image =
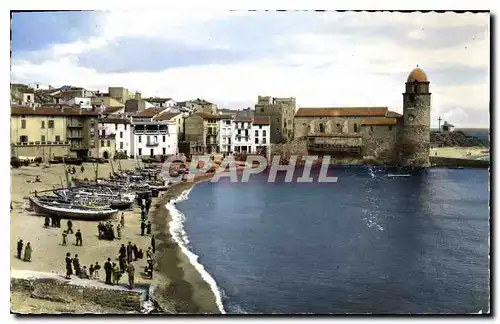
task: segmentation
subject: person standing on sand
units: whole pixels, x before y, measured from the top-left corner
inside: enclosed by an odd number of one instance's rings
[[[128,277],[129,285],[129,289],[133,289],[134,287],[134,279],[135,269],[132,263],[130,262],[129,261],[127,268]]]
[[[119,275],[121,274],[119,269],[117,265],[113,261],[112,266],[112,272],[113,284],[117,285],[119,282]]]
[[[151,231],[152,227],[151,221],[148,221],[146,228],[147,229],[146,233],[147,235],[151,235]]]
[[[80,276],[81,268],[80,270],[80,265],[79,261],[78,256],[76,253],[75,256],[73,259],[73,264],[75,271],[75,275],[79,277]]]
[[[153,255],[151,248],[152,247],[148,247],[146,254],[147,256],[147,260],[152,259]]]
[[[94,277],[94,267],[92,263],[89,268],[89,279],[93,279]]]
[[[151,240],[151,244],[153,255],[155,252],[155,237],[156,236],[152,235]]]
[[[121,227],[123,228],[125,225],[124,214],[122,211],[120,222]]]
[[[95,279],[99,279],[99,271],[101,268],[101,267],[98,262],[97,260],[94,266],[94,277]]]
[[[124,245],[125,244],[122,244],[119,250],[119,258],[126,258],[126,249]]]
[[[132,262],[132,254],[133,248],[130,241],[129,241],[126,249],[127,253],[127,260],[128,262]]]
[[[121,226],[122,225],[118,224],[116,229],[117,231],[117,238],[120,239],[121,239]]]
[[[66,254],[66,260],[65,258],[66,264],[66,279],[70,279],[70,277],[73,273],[72,268],[72,260],[69,253]]]
[[[135,243],[132,248],[134,259],[135,262],[138,258],[138,248]]]
[[[111,280],[112,266],[110,260],[112,259],[108,258],[106,263],[104,264],[105,276],[105,283],[110,285],[112,284]]]
[[[144,236],[144,232],[145,232],[146,225],[143,219],[141,222],[141,236]]]
[[[24,261],[27,262],[31,262],[31,258],[32,250],[30,243],[31,242],[28,242],[25,248],[24,255]]]
[[[82,246],[82,235],[80,231],[80,229],[78,229],[75,235],[76,241],[76,246]]]
[[[63,240],[62,243],[63,246],[66,246],[67,244],[66,237],[67,239],[67,233],[65,229],[62,233]]]
[[[20,259],[21,259],[22,252],[23,246],[23,241],[21,238],[17,243],[17,258]]]
[[[70,234],[70,233],[72,234],[74,233],[72,227],[73,225],[71,220],[68,220],[67,225],[67,233]]]
[[[85,169],[83,165],[81,167],[81,173],[84,173]],[[73,171],[76,173],[76,170]]]
[[[50,225],[50,217],[48,216],[45,217],[44,227],[49,227]]]

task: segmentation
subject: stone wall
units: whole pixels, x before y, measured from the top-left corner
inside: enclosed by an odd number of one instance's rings
[[[430,93],[422,93],[410,94],[406,93],[404,96],[404,125],[402,137],[402,164],[406,166],[425,167],[430,166],[429,156],[430,142],[430,103],[431,97]]]
[[[362,126],[363,143],[362,152],[363,157],[370,159],[375,159],[381,163],[396,164],[399,162],[399,134],[400,126],[396,125],[388,126],[390,125],[374,125],[372,126]]]
[[[185,142],[196,142],[205,143],[204,134],[204,122],[203,118],[197,115],[192,115],[187,117],[185,121],[184,127],[185,135]]]
[[[307,135],[320,133],[321,124],[325,134],[359,134],[361,121],[363,119],[368,119],[371,117],[356,118],[358,117],[324,117],[320,118],[302,117],[297,117],[295,120],[295,138],[299,138]]]
[[[490,168],[490,161],[480,160],[467,159],[457,158],[452,158],[432,156],[431,155],[430,160],[432,166],[439,167],[449,167],[454,168],[458,167],[469,168]]]
[[[37,146],[31,145],[33,146],[15,146],[13,152],[14,156],[21,157],[21,156],[30,157],[42,157],[44,160],[46,162],[54,156],[61,156],[72,155],[69,149],[69,145],[35,145]]]
[[[66,304],[93,303],[108,308],[139,312],[141,311],[142,293],[136,290],[114,289],[107,289],[91,286],[82,286],[69,284],[57,279],[45,278],[32,279],[18,278],[11,278],[11,291],[21,291],[30,293],[32,298],[57,302]]]
[[[284,156],[289,155],[307,155],[308,151],[307,148],[307,144],[306,140],[302,139],[297,139],[288,143],[280,144],[270,144],[271,153],[272,157],[274,155],[280,155]]]

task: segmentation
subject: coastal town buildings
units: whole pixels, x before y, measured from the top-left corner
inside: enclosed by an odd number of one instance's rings
[[[125,104],[126,101],[130,99],[134,99],[136,94],[123,87],[108,87],[108,97],[116,100],[122,104]]]
[[[232,152],[232,148],[233,138],[232,139],[233,131],[233,115],[225,115],[224,117],[218,120],[219,126],[219,132],[218,136],[219,136],[218,142],[220,143],[219,148],[219,153],[227,154]]]
[[[254,116],[252,123],[252,129],[251,134],[253,135],[253,139],[252,152],[254,153],[267,155],[270,151],[270,117],[266,116]]]
[[[132,140],[131,145],[133,158],[146,157],[150,157],[170,155],[175,155],[178,151],[177,125],[174,123],[167,120],[156,120],[152,118],[136,117],[132,117],[131,124]]]
[[[233,120],[233,131],[231,151],[234,153],[241,153],[245,154],[253,153],[252,146],[253,148],[252,133],[252,117],[244,112],[236,115]]]
[[[150,103],[155,107],[160,108],[165,108],[172,107],[176,106],[176,101],[171,98],[165,98],[154,97],[150,98],[147,98],[146,101]]]
[[[271,131],[270,137],[271,143],[282,143],[291,141],[294,137],[294,116],[296,108],[296,99],[292,97],[288,98],[276,98],[268,96],[258,96],[258,101],[255,107],[255,116],[265,116],[270,117],[271,123],[270,127]]]
[[[93,138],[91,134],[95,134],[95,121],[98,115],[97,113],[78,108],[64,106],[46,107],[31,107],[15,106],[11,108],[11,143],[13,154],[17,156],[42,157],[45,161],[55,156],[90,156]]]

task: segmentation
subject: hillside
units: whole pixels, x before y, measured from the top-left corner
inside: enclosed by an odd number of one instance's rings
[[[440,144],[446,147],[471,147],[484,146],[483,142],[476,137],[468,136],[462,131],[455,131],[450,133],[434,132],[431,133],[431,144]]]

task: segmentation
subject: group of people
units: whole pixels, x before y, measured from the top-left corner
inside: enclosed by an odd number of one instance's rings
[[[31,262],[32,247],[31,246],[29,241],[26,245],[26,246],[24,249],[24,256],[22,259],[23,261],[27,262]],[[21,260],[24,245],[22,238],[17,243],[17,258]]]
[[[77,172],[75,167],[73,166],[74,167],[69,167],[68,169],[68,173],[71,174],[76,174],[76,172]],[[83,172],[84,174],[85,169],[83,165],[82,165],[80,169],[82,174]]]
[[[67,230],[65,230],[62,232],[63,242],[62,240],[62,245],[65,246],[67,245],[67,235],[70,234],[75,234],[75,244],[77,246],[82,246],[83,244],[82,234],[79,228],[76,232],[77,233],[74,233],[73,229],[73,225],[71,220],[68,220],[67,225]]]
[[[114,240],[115,238],[115,234],[113,226],[110,221],[105,222],[100,221],[97,226],[98,230],[98,236],[101,241],[101,239],[108,240]],[[118,238],[121,238],[121,228],[120,228],[119,232]]]
[[[60,225],[61,217],[58,215],[54,215],[50,216],[46,216],[44,220],[44,227],[56,227],[60,228],[62,226]]]

